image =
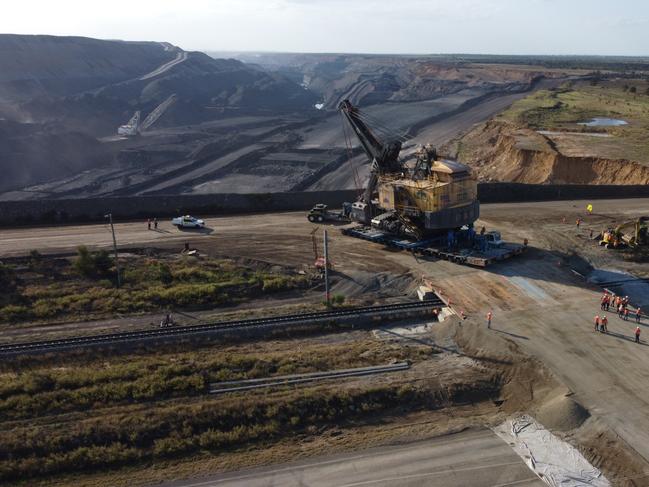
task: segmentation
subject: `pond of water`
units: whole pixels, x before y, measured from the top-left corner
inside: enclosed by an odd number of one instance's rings
[[[582,122],[578,125],[582,125],[594,127],[613,126],[618,126],[627,125],[627,121],[617,119],[609,118],[594,118],[587,122]]]

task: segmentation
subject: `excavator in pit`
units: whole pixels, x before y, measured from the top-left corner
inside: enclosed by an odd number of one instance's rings
[[[361,197],[351,205],[350,216],[352,220],[383,230],[391,234],[400,235],[418,240],[452,231],[457,231],[463,227],[473,228],[473,223],[479,218],[480,206],[477,196],[477,180],[468,166],[458,162],[438,158],[435,148],[429,145],[420,148],[416,153],[416,161],[408,167],[399,159],[403,143],[398,139],[384,141],[367,125],[368,117],[348,100],[343,100],[338,108],[351,127],[372,165],[368,183]]]

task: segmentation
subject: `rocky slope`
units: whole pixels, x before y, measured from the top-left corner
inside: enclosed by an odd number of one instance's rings
[[[649,184],[649,167],[637,162],[621,159],[612,159],[585,154],[580,156],[563,154],[551,138],[530,129],[520,127],[507,122],[491,120],[475,127],[472,131],[444,146],[442,150],[447,156],[458,159],[472,166],[482,181],[503,181],[540,184]]]
[[[415,57],[411,56],[323,54],[233,54],[240,59],[258,64],[265,69],[275,71],[300,82],[314,92],[320,95],[324,108],[335,109],[342,99],[347,98],[357,105],[368,105],[386,102],[402,102],[426,100],[469,90],[481,94],[506,91],[518,91],[528,88],[532,82],[540,77],[565,76],[565,71],[547,69],[541,66],[482,64],[458,61],[430,56]]]
[[[55,178],[66,177],[87,169],[103,165],[111,161],[111,156],[106,147],[94,138],[85,134],[77,132],[58,133],[48,126],[39,124],[20,124],[0,119],[0,170],[2,174],[0,181],[0,191],[41,183]]]
[[[156,127],[189,125],[236,114],[281,113],[296,111],[316,111],[313,107],[317,99],[315,95],[281,76],[260,71],[235,60],[213,59],[201,52],[184,53],[187,59],[167,71],[152,77],[143,76],[118,83],[110,84],[97,89],[53,100],[37,99],[23,105],[25,110],[39,120],[58,121],[69,128],[88,131],[98,136],[112,135],[118,125],[125,123],[139,109],[144,118],[173,94],[177,100],[157,123]]]
[[[0,34],[0,99],[23,100],[36,96],[63,96],[126,80],[153,70],[158,66],[174,58],[175,54],[169,45],[155,42],[131,42],[109,41],[79,37],[35,36]]]
[[[270,73],[233,59],[214,59],[202,53],[185,51],[167,43],[108,41],[77,37],[0,35],[0,170],[3,175],[0,190],[15,189],[67,177],[84,170],[104,168],[106,164],[119,161],[119,153],[123,144],[100,143],[99,138],[115,135],[118,126],[124,124],[139,110],[143,121],[149,114],[156,113],[153,129],[188,126],[235,117],[300,113],[304,118],[318,112],[313,107],[319,97],[278,73]]]

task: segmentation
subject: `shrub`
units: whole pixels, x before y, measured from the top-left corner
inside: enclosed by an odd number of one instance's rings
[[[108,289],[113,288],[113,282],[108,279],[102,279],[96,283],[100,287]]]
[[[157,457],[170,457],[175,456],[189,450],[193,447],[191,440],[181,438],[177,436],[172,436],[170,437],[157,439],[154,443],[154,455]]]
[[[21,320],[28,319],[31,315],[30,309],[28,307],[19,305],[8,305],[0,308],[0,321],[7,322],[13,322]]]
[[[102,275],[107,274],[110,270],[112,266],[112,261],[109,254],[106,250],[101,250],[93,255],[94,267],[96,273]]]
[[[164,264],[160,264],[158,268],[158,279],[164,284],[170,284],[173,280],[173,276],[170,269],[168,265]]]
[[[110,270],[112,266],[112,262],[110,256],[107,251],[103,250],[93,253],[92,253],[84,246],[79,246],[77,250],[78,255],[74,263],[74,268],[81,274],[87,277],[93,277],[99,275],[106,275]]]
[[[90,251],[84,246],[79,246],[77,249],[77,257],[74,263],[74,267],[79,273],[83,275],[88,276],[92,274],[94,270],[94,263]]]
[[[265,277],[263,277],[262,286],[262,290],[265,292],[274,292],[303,287],[308,283],[304,277],[268,276]]]

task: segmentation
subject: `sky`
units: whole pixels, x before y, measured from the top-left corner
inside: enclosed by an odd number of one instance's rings
[[[649,55],[649,2],[642,0],[129,0],[4,0],[0,17],[0,33],[74,35],[111,39],[168,41],[186,50],[227,51],[398,53],[550,54]]]

